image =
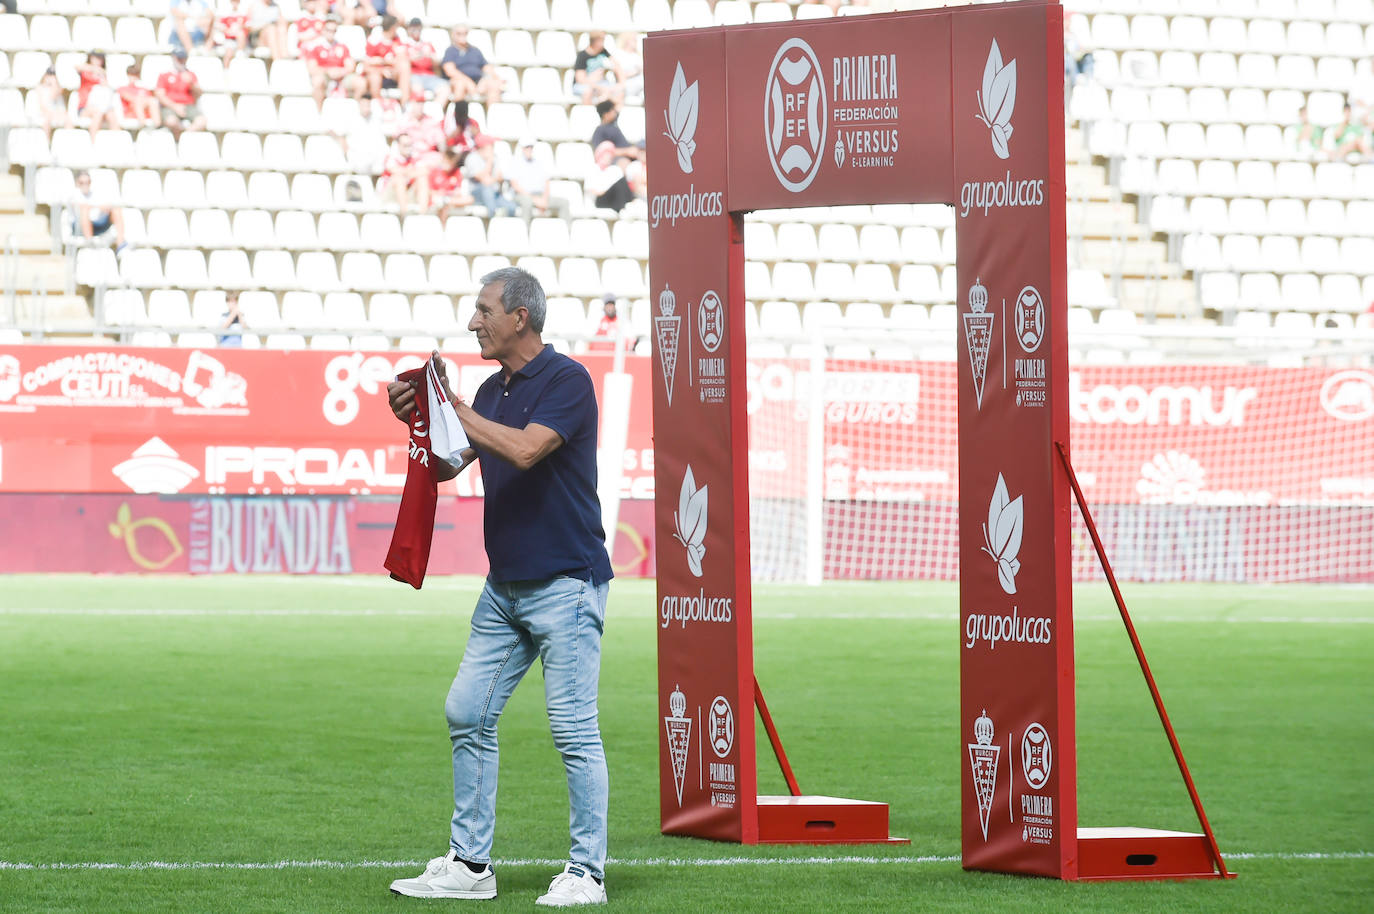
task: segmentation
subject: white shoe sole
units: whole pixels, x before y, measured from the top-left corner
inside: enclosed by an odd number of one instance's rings
[[[463,891],[459,890],[441,891],[414,889],[408,886],[399,886],[399,881],[390,884],[390,891],[395,894],[406,897],[418,898],[486,900],[497,898],[497,893],[496,889],[485,890]]]

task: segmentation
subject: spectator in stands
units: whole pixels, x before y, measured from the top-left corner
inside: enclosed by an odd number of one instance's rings
[[[1355,76],[1352,82],[1348,97],[1352,105],[1355,119],[1374,129],[1374,57],[1367,57],[1357,64]]]
[[[206,128],[206,120],[198,105],[198,99],[201,93],[197,76],[187,68],[187,51],[183,48],[176,48],[172,53],[173,69],[160,75],[156,85],[155,94],[160,105],[163,123],[178,139],[185,130],[198,131]]]
[[[411,62],[405,47],[406,37],[396,16],[385,15],[368,37],[365,47],[365,58],[363,62],[363,73],[368,85],[368,91],[376,98],[381,98],[383,88],[397,88],[403,102],[411,97]]]
[[[400,214],[404,217],[417,182],[426,177],[422,162],[416,154],[409,136],[403,133],[397,136],[390,153],[385,160],[382,174],[378,181],[377,188],[383,200],[392,200],[397,204]]]
[[[1361,159],[1369,157],[1374,149],[1371,145],[1370,136],[1364,125],[1354,119],[1352,106],[1348,100],[1344,105],[1342,121],[1324,133],[1325,146],[1328,157],[1333,160],[1342,161],[1354,153]]]
[[[1289,129],[1289,134],[1292,140],[1292,146],[1297,153],[1308,158],[1314,157],[1322,147],[1323,126],[1312,124],[1309,118],[1307,109],[1305,105],[1298,108],[1298,123]]]
[[[215,13],[208,0],[171,0],[170,10],[173,26],[170,36],[170,40],[174,47],[185,50],[204,46],[212,31],[215,19]]]
[[[598,29],[590,32],[587,47],[578,52],[573,68],[574,89],[583,104],[592,104],[606,100],[623,101],[625,92],[624,73],[620,64],[612,55],[605,42],[606,32]]]
[[[312,94],[319,110],[323,111],[325,98],[336,87],[344,93],[351,92],[356,99],[363,95],[364,80],[354,72],[354,66],[348,47],[337,39],[338,21],[332,16],[322,24],[319,38],[304,48],[302,53],[312,84]]]
[[[258,0],[250,10],[247,27],[249,40],[254,47],[266,46],[273,60],[284,59],[286,55],[286,35],[287,27],[280,8],[274,0]]]
[[[72,120],[69,113],[66,93],[58,81],[55,70],[50,67],[40,79],[39,85],[29,93],[27,101],[29,109],[28,113],[31,121],[41,126],[50,141],[53,127],[68,128],[72,127]]]
[[[340,106],[332,110],[329,122],[329,131],[339,143],[350,166],[363,173],[375,174],[380,171],[388,154],[389,137],[387,130],[370,96],[364,95],[357,100],[356,107]]]
[[[441,63],[442,74],[449,80],[452,97],[457,101],[479,96],[488,104],[499,102],[504,84],[480,49],[467,43],[469,31],[467,25],[458,25],[451,30],[451,46],[446,50]]]
[[[215,53],[219,54],[223,59],[224,65],[227,68],[235,54],[248,49],[248,25],[249,13],[240,0],[228,0],[228,8],[218,15],[215,21],[211,44]]]
[[[469,114],[469,102],[462,100],[451,102],[444,121],[444,128],[447,135],[447,146],[465,154],[475,148],[477,138],[481,135],[480,126]]]
[[[307,48],[320,38],[323,33],[325,22],[331,18],[329,0],[304,0],[304,12],[295,21],[298,53],[304,56]]]
[[[90,118],[89,128],[92,141],[104,123],[114,130],[121,129],[116,95],[109,85],[106,70],[106,56],[99,52],[89,52],[86,61],[76,67],[80,79],[77,108],[79,114]]]
[[[626,98],[643,99],[643,61],[641,37],[637,32],[629,31],[619,34],[613,57],[622,69]]]
[[[437,51],[431,43],[423,39],[423,24],[419,18],[413,18],[407,23],[406,36],[406,50],[410,60],[412,85],[417,86],[427,93],[433,93],[435,101],[442,107],[446,103],[449,93],[449,82],[436,72],[436,63],[439,59]]]
[[[336,0],[332,4],[338,11],[345,24],[366,26],[377,17],[387,12],[387,5],[386,0]]]
[[[490,218],[501,212],[511,217],[516,213],[515,202],[503,193],[504,178],[495,156],[495,142],[492,137],[483,135],[478,138],[474,150],[469,153],[464,161],[463,170],[469,180],[469,189],[476,202],[485,207]]]
[[[616,149],[612,141],[607,140],[594,148],[595,166],[587,178],[585,186],[587,191],[592,195],[596,206],[619,212],[635,197],[623,169],[617,164]]]
[[[591,138],[591,144],[595,154],[599,155],[603,144],[610,143],[614,151],[615,163],[624,171],[629,182],[633,184],[640,180],[640,161],[644,155],[645,143],[631,143],[618,125],[619,107],[613,100],[605,100],[597,104],[596,109],[601,119]]]
[[[647,146],[642,140],[638,145],[639,153],[639,159],[627,168],[627,180],[633,192],[640,198],[647,198]]]
[[[224,347],[242,347],[242,335],[248,328],[239,307],[239,292],[232,290],[225,292],[225,311],[220,330],[224,331],[218,336],[218,344]]]
[[[475,202],[473,196],[468,192],[462,166],[467,154],[451,148],[444,151],[437,164],[430,169],[427,180],[420,185],[419,206],[426,210],[437,207],[440,221],[445,221],[451,209],[470,206]]]
[[[617,310],[617,296],[612,292],[607,292],[602,297],[603,311],[594,329],[593,339],[588,345],[589,351],[599,351],[614,350],[616,339],[622,339],[621,346],[628,351],[633,349],[635,341],[629,333],[628,327],[624,327]]]
[[[153,90],[141,84],[141,66],[136,62],[129,65],[126,71],[126,83],[117,91],[122,103],[124,117],[141,123],[146,126],[154,127],[161,126],[162,120],[158,103]]]
[[[76,193],[72,200],[71,209],[73,234],[89,245],[97,241],[108,242],[106,235],[113,229],[116,255],[122,255],[129,247],[126,238],[122,207],[96,198],[93,194],[91,176],[87,170],[79,170],[75,176]]]
[[[1066,89],[1070,90],[1082,79],[1092,79],[1094,70],[1094,59],[1089,40],[1088,24],[1086,18],[1076,11],[1065,14],[1064,23],[1064,40]]]
[[[407,111],[407,115],[398,132],[409,136],[417,156],[425,156],[442,150],[447,145],[442,123],[439,118],[428,115],[424,101],[416,99],[410,102]]]
[[[534,216],[554,215],[558,218],[567,219],[571,213],[568,201],[550,196],[550,172],[545,164],[534,156],[535,142],[532,136],[520,139],[518,149],[506,164],[504,171],[512,196],[519,207],[521,217],[528,222]]]

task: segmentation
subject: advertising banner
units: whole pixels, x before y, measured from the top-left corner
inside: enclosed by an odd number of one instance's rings
[[[952,197],[953,154],[951,98],[935,87],[948,86],[950,67],[950,17],[941,15],[848,17],[826,21],[822,26],[788,22],[727,31],[726,52],[731,65],[728,102],[730,155],[729,196],[731,210],[751,210],[816,205],[866,204],[877,202],[948,202]]]
[[[961,642],[962,856],[966,867],[1076,878],[1077,854],[1069,496],[1066,475],[1058,463],[1054,442],[1068,444],[1067,317],[1061,55],[1049,52],[1063,30],[1060,7],[998,8],[993,16],[970,10],[953,21],[952,85],[959,288],[966,301],[955,333],[958,358],[959,526],[961,632],[972,634]]]
[[[408,456],[408,437],[387,406],[384,386],[401,371],[420,365],[424,356],[389,353],[44,346],[0,346],[0,492],[118,492],[176,494],[400,494]],[[622,494],[626,497],[653,498],[650,401],[645,397],[632,402]],[[497,366],[475,354],[448,355],[448,372],[458,391],[469,398]],[[480,474],[475,466],[441,491],[462,495],[481,495]],[[610,354],[580,355],[598,388],[614,361]],[[636,358],[626,367],[647,387],[647,364]]]
[[[419,357],[376,354],[29,345],[0,347],[0,492],[215,494],[398,494],[404,471],[404,428],[385,407],[384,381]],[[1076,471],[1092,506],[1353,506],[1374,504],[1374,371],[1337,363],[1296,368],[1205,364],[1075,366],[1068,371],[1067,397]],[[958,503],[958,418],[952,409],[959,372],[974,389],[974,410],[978,415],[1021,394],[1014,361],[1002,357],[1005,344],[1020,348],[993,298],[991,278],[975,276],[964,293],[957,347],[961,363],[826,360],[821,377],[825,497],[828,501]],[[745,372],[751,497],[803,499],[813,377],[809,360],[752,357]],[[636,355],[625,362],[634,384],[621,494],[628,500],[651,500],[655,493],[651,371],[666,379],[662,364]],[[450,371],[469,394],[493,367],[474,355],[449,355]],[[476,467],[443,488],[451,495],[480,495]],[[698,399],[698,363],[689,378],[685,360],[674,381]],[[611,358],[581,354],[599,387]],[[656,326],[665,334],[688,319],[677,303]]]
[[[277,496],[41,494],[0,494],[0,573],[367,574],[381,575],[397,512],[398,496]],[[487,566],[482,535],[482,499],[441,496],[437,507],[433,545],[428,571],[432,574],[485,574]],[[640,576],[652,574],[652,502],[642,501],[627,505],[621,515],[612,563],[617,575]]]
[[[727,67],[724,34],[657,35],[645,60],[649,97],[666,101],[649,109],[650,122],[663,122],[667,130],[649,131],[648,150],[656,165],[650,192],[651,302],[654,306],[652,388],[655,424],[656,509],[660,748],[660,807],[662,832],[752,843],[757,840],[748,504],[741,223],[726,212],[726,125],[719,100],[724,99]]]

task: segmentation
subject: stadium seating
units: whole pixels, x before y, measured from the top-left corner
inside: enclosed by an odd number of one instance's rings
[[[316,111],[303,61],[240,53],[227,67],[215,56],[192,55],[210,130],[174,138],[160,129],[55,130],[51,140],[29,124],[23,96],[51,64],[70,87],[83,49],[110,48],[112,83],[135,58],[147,83],[171,67],[165,4],[151,0],[75,0],[64,4],[20,3],[20,14],[0,16],[0,122],[8,163],[24,172],[33,204],[60,209],[77,168],[92,169],[96,187],[123,201],[135,250],[117,261],[107,249],[81,249],[72,259],[73,280],[103,307],[105,325],[177,317],[192,335],[208,313],[165,305],[225,288],[242,289],[269,320],[268,345],[335,347],[379,331],[389,339],[462,336],[461,302],[484,272],[510,258],[537,271],[555,298],[594,299],[608,289],[631,301],[631,318],[647,322],[647,228],[641,203],[618,215],[595,209],[580,183],[593,165],[589,139],[597,115],[569,94],[571,61],[592,25],[612,32],[829,16],[821,4],[688,0],[479,0],[397,4],[430,26],[426,37],[442,49],[447,26],[467,21],[471,40],[500,67],[508,86],[501,102],[471,108],[502,154],[529,132],[573,207],[573,220],[521,220],[460,211],[442,224],[434,213],[401,212],[378,196],[374,175],[358,171],[328,128],[354,102],[331,98],[323,116]],[[1374,296],[1374,162],[1318,160],[1295,147],[1292,127],[1303,104],[1314,123],[1333,123],[1360,64],[1374,49],[1374,4],[1364,0],[1303,4],[1266,0],[1221,6],[1071,0],[1071,28],[1094,53],[1096,74],[1071,93],[1069,297],[1084,333],[1093,328],[1125,349],[1150,348],[1144,336],[1122,331],[1120,313],[1237,323],[1241,312],[1276,314],[1268,329],[1297,332],[1338,315],[1352,326]],[[944,206],[883,205],[752,214],[746,222],[746,291],[759,335],[798,339],[817,327],[839,325],[859,333],[949,327],[956,304],[954,215]],[[621,112],[622,127],[636,139],[657,119],[633,102]],[[358,55],[364,30],[346,25],[339,36]],[[574,341],[588,333],[586,314],[578,324],[553,322]],[[855,341],[847,356],[876,352],[868,342]]]

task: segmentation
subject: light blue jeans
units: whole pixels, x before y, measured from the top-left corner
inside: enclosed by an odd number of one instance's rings
[[[598,720],[597,700],[601,645],[608,586],[560,576],[549,580],[497,583],[487,579],[473,614],[469,639],[445,705],[452,744],[455,806],[451,826],[451,846],[460,858],[477,863],[489,862],[493,840],[499,763],[497,723],[508,699],[537,656],[543,664],[546,706],[554,742],[564,761],[570,798],[570,861],[586,866],[596,878],[603,878],[607,849],[608,774]]]

